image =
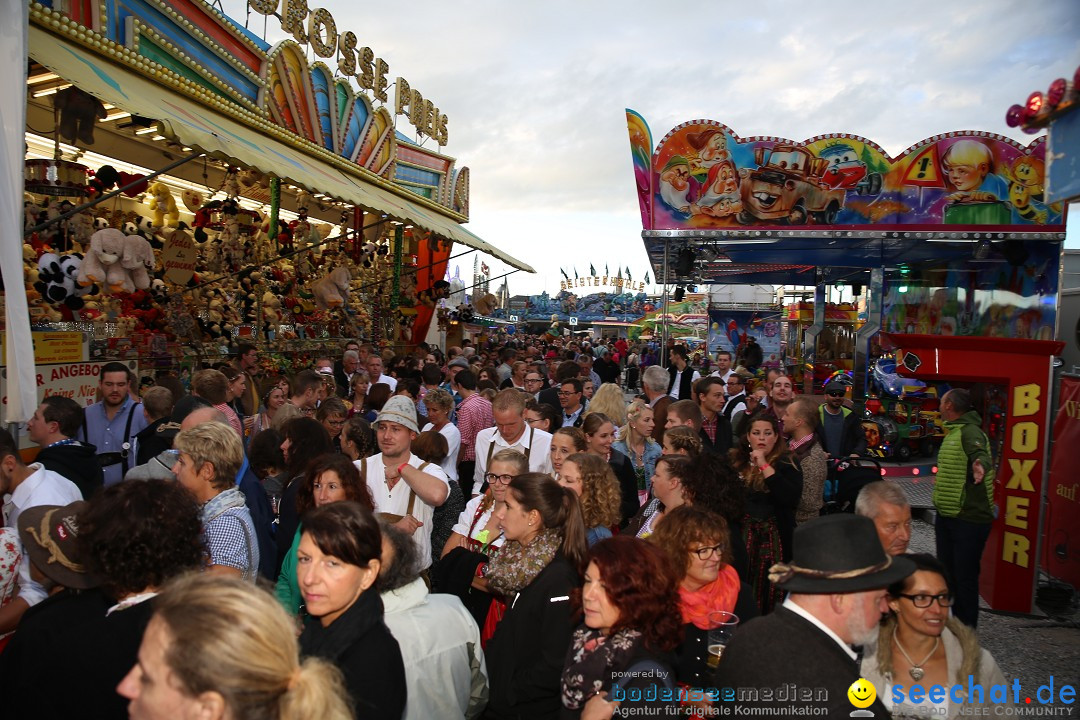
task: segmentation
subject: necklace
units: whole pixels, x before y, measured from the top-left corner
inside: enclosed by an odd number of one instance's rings
[[[931,658],[938,648],[940,642],[940,638],[936,638],[932,649],[918,664],[913,661],[899,641],[897,636],[894,633],[893,641],[911,667],[908,670],[909,674],[914,681],[919,681],[924,677],[925,673],[922,666]]]

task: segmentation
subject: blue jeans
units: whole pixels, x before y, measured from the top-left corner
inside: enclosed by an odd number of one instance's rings
[[[935,524],[937,557],[946,568],[951,582],[955,599],[952,611],[954,616],[972,628],[976,628],[979,608],[979,576],[981,565],[981,557],[991,529],[991,523],[976,523],[956,518],[948,518],[937,514]]]

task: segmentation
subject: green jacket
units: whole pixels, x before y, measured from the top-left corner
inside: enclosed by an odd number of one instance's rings
[[[275,593],[279,601],[283,605],[290,615],[294,617],[298,615],[304,603],[298,584],[297,573],[297,551],[301,536],[301,528],[297,528],[293,542],[283,561],[280,573],[276,584]]]
[[[938,513],[944,517],[957,518],[971,522],[988,523],[994,520],[993,490],[995,471],[987,437],[981,428],[981,418],[977,412],[969,411],[959,418],[944,423],[946,435],[942,442],[938,457],[938,470],[933,495],[933,503]],[[982,484],[975,484],[971,466],[978,459],[986,471]]]

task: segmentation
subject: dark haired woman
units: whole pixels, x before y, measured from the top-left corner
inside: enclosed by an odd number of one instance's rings
[[[780,432],[775,416],[760,413],[750,418],[747,433],[730,453],[731,464],[739,474],[748,490],[742,530],[742,539],[748,554],[748,580],[753,589],[760,613],[767,614],[782,600],[783,592],[772,584],[768,577],[770,566],[790,558],[796,510],[802,496],[802,479],[801,472]]]
[[[915,563],[916,571],[888,588],[888,602],[890,613],[880,627],[875,654],[868,652],[862,661],[861,675],[880,689],[879,697],[896,718],[910,716],[952,718],[981,713],[973,712],[979,705],[966,696],[970,676],[983,688],[1007,684],[1007,680],[989,652],[980,646],[976,632],[949,614],[954,598],[944,566],[930,554],[904,555]],[[892,703],[892,686],[899,685],[907,689],[917,684],[925,688],[936,686],[960,688],[962,701],[947,695],[939,704],[926,699],[918,705]]]
[[[620,527],[624,527],[639,510],[638,489],[637,478],[633,465],[627,456],[612,448],[616,438],[617,431],[614,422],[605,414],[598,412],[591,412],[585,416],[581,427],[586,439],[586,452],[600,456],[611,466],[619,483],[620,491]]]
[[[370,423],[375,423],[378,414],[382,409],[385,404],[393,394],[389,384],[383,383],[376,383],[370,386],[366,398],[366,402],[362,412],[362,417]]]
[[[285,404],[288,397],[287,384],[286,388],[282,388],[279,378],[268,378],[260,383],[260,396],[261,406],[253,421],[250,433],[252,438],[261,431],[271,428],[273,419],[277,411]]]
[[[585,623],[574,632],[567,655],[561,683],[562,718],[611,718],[618,707],[621,715],[676,715],[679,704],[677,697],[664,692],[674,690],[675,685],[670,653],[681,640],[679,604],[676,579],[668,559],[660,549],[640,539],[622,535],[599,542],[591,549],[580,596]],[[617,684],[618,694],[612,692]]]
[[[381,567],[382,537],[378,522],[371,511],[358,503],[343,501],[314,509],[304,516],[304,526],[297,552],[297,576],[307,610],[311,616],[300,637],[301,655],[321,658],[335,664],[341,671],[357,717],[367,720],[401,720],[406,705],[406,680],[399,645],[383,622],[383,603],[374,585]]]
[[[168,580],[203,566],[206,557],[201,510],[193,495],[175,481],[151,479],[117,483],[94,495],[77,516],[69,518],[53,513],[51,527],[67,527],[71,541],[81,546],[87,572],[101,581],[101,588],[81,591],[65,590],[55,593],[26,612],[6,649],[0,656],[0,671],[6,685],[14,690],[5,697],[3,717],[126,717],[128,701],[116,694],[115,688],[136,662],[140,641],[152,613],[151,600]],[[62,692],[56,683],[63,676]],[[41,538],[52,540],[50,532]]]
[[[297,505],[301,520],[308,511],[336,502],[347,501],[358,502],[370,510],[375,507],[367,486],[358,469],[347,457],[339,453],[328,453],[313,460],[297,495]],[[301,591],[297,581],[297,551],[301,538],[302,528],[298,528],[289,551],[284,558],[276,586],[276,595],[287,611],[294,616],[300,613],[303,603]]]
[[[339,437],[342,452],[354,462],[375,454],[378,450],[373,430],[370,423],[361,416],[352,416],[346,422]]]
[[[295,533],[299,525],[299,514],[297,504],[297,496],[309,465],[315,458],[333,451],[329,435],[321,423],[312,418],[297,417],[287,421],[281,429],[283,440],[281,448],[286,466],[286,474],[289,479],[282,490],[281,498],[278,508],[279,523],[276,533],[276,541],[278,549],[278,570],[290,547]]]
[[[486,717],[500,720],[504,718],[551,718],[558,714],[560,706],[560,676],[573,627],[570,594],[578,588],[587,553],[584,524],[577,496],[545,474],[528,473],[512,478],[502,507],[496,513],[506,541],[498,555],[488,564],[477,568],[491,590],[506,597],[508,609],[486,648],[490,693]]]

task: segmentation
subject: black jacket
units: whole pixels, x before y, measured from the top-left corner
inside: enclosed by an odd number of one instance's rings
[[[707,433],[703,428],[699,430],[699,437],[701,438],[703,446],[703,451],[720,455],[726,455],[731,448],[733,435],[732,428],[729,419],[719,412],[718,415],[716,434],[716,438],[715,442],[710,439]]]
[[[833,457],[845,457],[851,455],[863,455],[866,451],[866,437],[858,413],[848,408],[843,408],[844,417],[841,444],[839,448],[831,448],[827,446],[828,441],[824,427],[824,416],[827,411],[822,405],[819,409],[819,423],[823,427],[817,434],[826,452]]]
[[[152,604],[149,600],[105,616],[114,601],[99,590],[76,591],[64,590],[27,610],[4,652],[0,656],[0,674],[9,690],[4,701],[3,716],[13,718],[62,718],[115,719],[126,718],[128,700],[117,694],[115,688],[135,664],[143,633],[152,613]]]
[[[273,513],[269,498],[249,464],[239,482],[239,488],[245,497],[245,503],[250,512],[255,529],[260,553],[259,574],[268,580],[275,581],[277,576],[277,551],[273,529]]]
[[[637,477],[631,461],[627,456],[616,450],[612,450],[609,463],[619,482],[621,494],[620,513],[620,527],[625,526],[631,518],[635,516],[640,507],[638,498]]]
[[[301,655],[319,657],[336,665],[343,673],[346,688],[351,698],[355,716],[367,720],[401,720],[406,706],[407,693],[404,666],[398,643],[383,621],[384,610],[382,600],[375,588],[368,588],[344,613],[325,629],[316,617],[309,619],[300,637]]]
[[[96,457],[96,446],[77,441],[69,444],[56,445],[42,449],[34,460],[41,463],[46,469],[57,473],[74,483],[80,490],[84,499],[89,499],[97,489],[103,486],[103,475],[101,467]]]
[[[135,435],[137,443],[136,466],[145,464],[165,450],[172,449],[173,440],[179,429],[179,424],[171,422],[171,417],[166,416],[155,421]]]
[[[561,706],[561,674],[574,625],[570,604],[570,594],[581,585],[577,571],[560,552],[515,598],[510,598],[506,614],[498,626],[485,651],[489,676],[490,698],[485,717],[494,720],[510,719],[553,718],[558,716]]]
[[[772,464],[775,471],[771,477],[765,479],[766,491],[752,491],[748,494],[746,502],[746,513],[754,518],[765,519],[771,516],[775,516],[781,541],[783,558],[785,562],[791,558],[793,534],[795,526],[795,511],[801,498],[803,484],[801,470],[798,465],[787,460],[778,460]]]
[[[725,650],[715,678],[717,688],[770,689],[776,698],[786,688],[825,690],[828,698],[818,702],[789,699],[770,701],[761,700],[737,702],[740,706],[783,708],[790,706],[825,708],[827,717],[848,717],[853,709],[847,694],[849,686],[861,677],[859,665],[831,638],[807,620],[782,606],[770,614],[740,625]],[[870,708],[876,718],[890,718],[879,697]]]

